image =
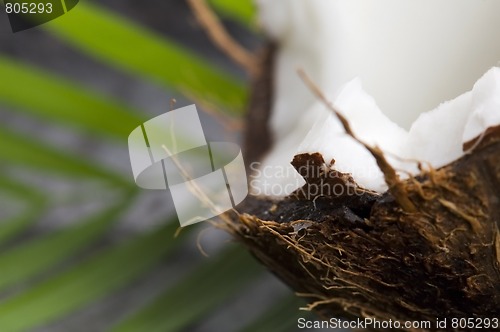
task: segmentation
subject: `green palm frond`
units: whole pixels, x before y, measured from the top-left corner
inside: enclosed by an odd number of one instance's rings
[[[47,25],[50,31],[68,43],[77,47],[81,50],[111,65],[144,78],[175,88],[196,98],[223,106],[225,110],[238,113],[242,110],[245,100],[246,91],[243,83],[212,64],[208,63],[201,58],[176,43],[171,41],[99,7],[83,3],[79,5],[78,10],[56,20]]]
[[[70,80],[59,77],[52,73],[6,57],[0,57],[0,70],[2,74],[0,82],[0,97],[3,104],[15,107],[18,111],[27,113],[34,116],[63,125],[70,125],[94,133],[107,136],[113,136],[123,140],[144,119],[138,111],[103,96]],[[26,96],[26,87],[29,87],[29,96]]]
[[[46,202],[41,192],[35,188],[27,186],[20,182],[16,181],[4,176],[0,176],[0,190],[13,199],[21,201],[25,204],[24,210],[5,220],[0,225],[0,245],[21,232],[29,226],[45,208]],[[1,268],[0,271],[4,271]]]
[[[244,24],[250,28],[254,26],[255,6],[251,0],[231,1],[233,0],[210,0],[209,3],[223,15],[238,21]]]
[[[174,287],[166,290],[152,303],[116,327],[115,332],[154,331],[177,331],[183,329],[229,297],[251,280],[262,270],[254,264],[249,256],[241,250],[232,248],[221,253],[201,266]],[[175,313],[170,319],[166,319],[165,312]]]
[[[135,212],[147,200],[147,193],[135,187],[131,174],[99,160],[91,147],[87,155],[55,143],[43,135],[8,121],[1,121],[0,127],[0,197],[6,204],[1,204],[0,219],[0,332],[33,331],[46,329],[75,315],[120,293],[130,291],[139,280],[144,280],[158,267],[168,268],[188,249],[200,257],[197,264],[168,285],[156,284],[156,293],[132,305],[127,303],[127,314],[107,323],[105,317],[96,317],[105,322],[106,330],[119,331],[182,331],[199,323],[238,297],[267,273],[240,247],[233,244],[214,251],[210,258],[203,258],[196,250],[196,236],[200,231],[200,225],[187,227],[175,238],[178,222],[169,212],[162,213],[159,221],[155,213],[142,215]],[[180,44],[109,9],[83,1],[69,13],[39,28],[96,62],[196,100],[201,100],[234,117],[241,116],[248,92],[246,82]],[[61,129],[81,137],[92,138],[97,145],[126,152],[127,135],[149,117],[137,107],[48,69],[14,58],[9,52],[0,55],[0,116],[27,119],[39,127]],[[284,290],[276,292],[282,295],[267,299],[264,303],[248,303],[248,311],[256,311],[251,320],[243,320],[240,329],[246,331],[292,331],[296,325],[300,301]],[[251,1],[211,0],[218,13],[253,30],[254,9]],[[69,221],[61,225],[50,225],[55,210],[66,208],[65,204],[84,205],[86,200],[97,206],[88,211],[67,212]],[[129,217],[138,225],[155,225],[120,233],[120,225]],[[61,191],[51,182],[67,184],[69,192]],[[64,331],[78,331],[77,327],[67,323]],[[89,328],[81,329],[89,332],[100,330],[89,322]],[[129,170],[128,158],[120,161]]]

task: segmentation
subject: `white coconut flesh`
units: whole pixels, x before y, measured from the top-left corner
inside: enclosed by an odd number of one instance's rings
[[[251,190],[256,195],[285,196],[303,185],[304,181],[289,163],[299,153],[321,153],[326,161],[335,160],[333,168],[344,173],[350,173],[360,186],[379,192],[387,190],[383,175],[370,153],[346,134],[339,121],[308,89],[297,73],[297,67],[307,72],[338,110],[349,121],[356,136],[366,143],[379,147],[402,178],[418,172],[417,161],[437,168],[450,163],[464,155],[463,144],[477,138],[487,129],[500,124],[500,69],[496,66],[500,65],[500,0],[257,0],[261,25],[270,38],[275,40],[279,46],[274,73],[274,96],[270,124],[274,142],[273,148],[258,167],[253,167]]]

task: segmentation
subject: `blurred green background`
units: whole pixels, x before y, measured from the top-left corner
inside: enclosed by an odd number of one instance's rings
[[[169,192],[141,190],[134,185],[126,143],[129,132],[144,121],[169,110],[169,99],[177,98],[176,108],[195,103],[207,112],[201,114],[208,140],[238,141],[241,135],[222,126],[220,116],[241,120],[249,83],[243,72],[212,45],[192,15],[184,0],[146,1],[105,0],[101,1],[83,1],[70,12],[45,25],[14,34],[9,31],[7,15],[0,15],[0,332],[29,331],[201,331],[295,331],[298,317],[305,317],[306,313],[297,311],[301,304],[286,287],[262,268],[226,234],[203,223],[185,228],[178,237],[174,237],[178,225]],[[261,42],[256,33],[253,4],[248,0],[212,0],[211,4],[234,36],[249,49],[255,50]],[[198,241],[208,256],[203,256],[197,246]]]

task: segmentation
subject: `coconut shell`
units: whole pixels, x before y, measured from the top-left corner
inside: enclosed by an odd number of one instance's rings
[[[348,318],[371,317],[383,320],[404,321],[427,320],[435,322],[437,318],[500,318],[500,136],[496,129],[481,137],[482,143],[475,142],[475,149],[444,168],[423,170],[420,175],[399,183],[417,211],[409,212],[402,208],[393,192],[379,194],[359,188],[349,175],[334,171],[334,161],[327,164],[319,154],[304,154],[295,157],[293,164],[306,180],[306,185],[290,196],[280,200],[260,197],[250,197],[240,205],[226,225],[230,232],[264,265],[300,295],[309,301],[308,309],[316,311],[322,318],[341,317]],[[311,188],[322,188],[312,192]]]

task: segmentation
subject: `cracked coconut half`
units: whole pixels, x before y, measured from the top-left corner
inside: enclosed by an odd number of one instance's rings
[[[246,149],[251,195],[225,225],[259,260],[309,302],[308,309],[315,310],[322,318],[339,317],[350,319],[365,317],[396,321],[427,320],[450,318],[499,318],[500,309],[500,67],[500,2],[496,0],[257,0],[260,22],[271,43],[260,59],[247,118]]]

